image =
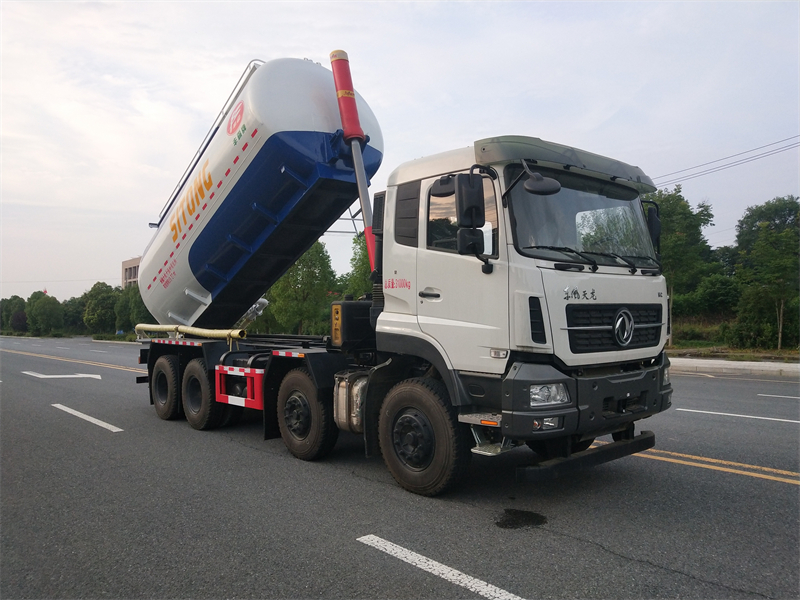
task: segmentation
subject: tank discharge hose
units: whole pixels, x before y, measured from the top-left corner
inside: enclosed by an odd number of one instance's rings
[[[224,339],[229,340],[246,338],[246,329],[216,330],[199,328],[177,325],[137,324],[135,330],[137,334],[143,335],[147,332],[154,333],[161,333],[176,334],[169,337],[177,337],[177,334],[190,335],[213,339]]]

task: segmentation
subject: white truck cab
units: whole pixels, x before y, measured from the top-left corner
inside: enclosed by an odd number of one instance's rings
[[[635,420],[669,408],[668,361],[662,352],[667,336],[667,293],[653,241],[660,229],[655,209],[645,210],[638,194],[656,190],[651,181],[639,168],[591,153],[529,137],[505,136],[476,141],[474,146],[404,163],[391,173],[383,203],[382,241],[384,305],[375,322],[378,351],[423,357],[440,373],[463,422],[495,421],[503,434],[476,438],[478,445],[503,437],[533,442],[572,435],[579,444],[604,433],[619,433]],[[460,227],[456,189],[458,177],[471,179],[482,200],[482,216],[469,227]],[[470,237],[483,243],[477,254],[472,247],[459,247],[459,236]],[[527,182],[540,181],[541,190],[530,191]]]

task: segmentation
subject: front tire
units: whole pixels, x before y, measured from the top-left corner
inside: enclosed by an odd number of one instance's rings
[[[178,357],[173,355],[163,355],[156,360],[150,378],[150,385],[151,395],[157,415],[163,420],[173,420],[182,416],[182,411],[180,377],[179,362]]]
[[[455,411],[450,403],[446,389],[441,382],[427,378],[405,380],[394,386],[387,395],[382,406],[378,424],[380,448],[388,469],[397,482],[407,490],[421,495],[432,496],[442,493],[458,483],[466,474],[471,456],[468,433],[463,425],[458,422]]]
[[[216,402],[204,359],[198,358],[189,362],[184,371],[182,390],[182,400],[184,412],[188,422],[195,430],[208,430],[219,426],[223,413],[224,405]]]
[[[277,408],[277,415],[280,433],[286,447],[294,456],[303,460],[313,461],[324,457],[332,450],[338,438],[339,431],[334,422],[332,399],[322,399],[308,372],[304,369],[294,369],[286,375],[278,391]]]

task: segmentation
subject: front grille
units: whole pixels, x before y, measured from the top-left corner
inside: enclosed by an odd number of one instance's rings
[[[662,320],[662,308],[660,304],[629,305],[618,304],[588,305],[573,304],[566,307],[567,324],[571,351],[575,354],[582,353],[615,351],[625,349],[649,347],[659,345]],[[614,320],[620,308],[628,308],[633,318],[634,329],[631,341],[624,347],[617,343],[614,333]]]

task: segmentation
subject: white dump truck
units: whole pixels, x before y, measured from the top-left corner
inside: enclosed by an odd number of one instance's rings
[[[516,469],[519,480],[541,480],[639,452],[655,445],[652,431],[635,432],[635,423],[670,408],[672,390],[664,347],[669,328],[666,289],[657,254],[660,225],[658,207],[639,198],[656,187],[639,167],[534,137],[502,136],[478,140],[474,145],[401,164],[389,175],[387,187],[370,202],[367,186],[382,162],[383,140],[376,117],[352,85],[345,53],[332,53],[332,71],[312,61],[289,59],[251,63],[161,214],[154,238],[142,257],[139,280],[143,301],[159,323],[136,326],[145,342],[139,357],[149,373],[136,381],[149,384],[150,400],[161,419],[185,418],[194,429],[207,430],[234,422],[245,408],[263,411],[264,438],[281,436],[288,450],[299,459],[317,460],[331,453],[340,430],[363,434],[367,456],[381,455],[398,484],[423,496],[442,493],[467,475],[470,455],[497,456],[524,444],[532,450],[530,465]],[[240,319],[263,305],[262,294],[359,198],[375,284],[366,297],[332,303],[329,336],[247,335]],[[608,435],[613,439],[593,447],[594,438]]]

